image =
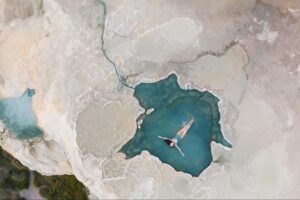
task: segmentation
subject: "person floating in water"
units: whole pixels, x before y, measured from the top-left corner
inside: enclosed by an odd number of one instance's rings
[[[166,137],[158,136],[159,138],[164,140],[165,143],[171,147],[176,147],[182,156],[184,157],[184,154],[178,145],[177,146],[178,141],[184,137],[185,137],[185,136],[192,125],[194,121],[194,120],[192,117],[177,133],[175,137],[171,139]]]

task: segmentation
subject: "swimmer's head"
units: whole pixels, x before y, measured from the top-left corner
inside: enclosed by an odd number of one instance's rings
[[[174,147],[175,146],[175,142],[169,139],[165,139],[167,140],[164,140],[167,145],[171,147]]]

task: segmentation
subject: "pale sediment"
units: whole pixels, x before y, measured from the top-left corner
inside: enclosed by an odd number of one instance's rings
[[[103,5],[91,1],[83,4],[79,1],[44,0],[40,15],[32,15],[32,9],[27,12],[27,8],[14,19],[1,24],[0,44],[0,97],[10,97],[17,96],[27,88],[36,88],[37,94],[33,102],[33,109],[37,117],[38,124],[45,132],[44,140],[30,146],[6,135],[1,143],[2,146],[27,166],[48,175],[72,173],[100,198],[246,198],[250,196],[256,198],[299,198],[299,163],[295,158],[299,149],[298,140],[299,124],[291,123],[286,127],[287,110],[293,110],[292,121],[298,121],[300,109],[297,96],[300,82],[297,73],[299,62],[297,54],[300,45],[296,39],[299,33],[298,6],[291,2],[245,1],[218,2],[218,4],[208,4],[204,1],[194,5],[190,2],[181,3],[169,1],[158,4],[154,2],[131,2],[107,1],[106,35],[101,41],[103,14]],[[138,104],[131,91],[121,85],[118,78],[125,77],[127,83],[133,86],[143,82],[155,82],[166,77],[171,73],[175,73],[182,88],[211,92],[220,99],[219,104],[221,115],[220,123],[223,135],[235,145],[231,152],[226,152],[212,143],[212,150],[217,160],[198,177],[193,179],[188,174],[179,173],[146,152],[130,160],[115,151],[133,136],[136,126],[136,120],[144,111]],[[175,40],[172,34],[164,39],[164,32],[172,33],[176,28],[185,27],[184,31],[192,30],[190,38],[182,37],[182,41]],[[109,126],[99,125],[105,132],[97,131],[89,127],[79,127],[89,122],[89,118],[95,122],[95,127],[104,120]],[[277,32],[277,37],[256,40],[256,34],[268,34],[265,25],[273,34]],[[109,137],[111,132],[114,136],[108,140],[114,148],[110,150],[102,138]],[[105,49],[112,62],[107,61],[101,46],[105,39]],[[241,41],[227,49],[223,49],[233,41]],[[102,148],[96,146],[97,140],[104,143]],[[93,96],[90,91],[98,92],[100,97]],[[97,111],[101,111],[101,120],[96,120],[98,115]],[[117,118],[121,114],[126,120]],[[155,42],[150,42],[156,38],[160,38]],[[117,78],[115,69],[120,74]],[[119,130],[117,120],[121,123]]]

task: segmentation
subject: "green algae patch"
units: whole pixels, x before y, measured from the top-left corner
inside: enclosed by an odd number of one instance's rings
[[[35,172],[34,175],[34,185],[40,189],[40,195],[46,199],[48,200],[67,199],[73,199],[88,200],[88,192],[85,186],[80,182],[72,175],[50,176],[43,176],[40,174]]]
[[[0,199],[21,199],[19,192],[21,190],[26,189],[29,187],[30,175],[29,170],[25,167],[19,162],[10,155],[7,153],[0,147]]]
[[[25,199],[20,196],[20,191],[29,188],[30,182],[30,175],[31,171],[26,167],[22,165],[19,161],[6,152],[0,147],[0,199],[13,199],[18,200]],[[50,176],[43,176],[37,172],[33,172],[34,179],[34,183],[36,187],[38,187],[41,196],[48,200],[67,199],[77,199],[88,200],[88,192],[87,188],[72,175]]]

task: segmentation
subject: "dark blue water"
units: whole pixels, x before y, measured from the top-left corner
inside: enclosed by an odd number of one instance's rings
[[[219,122],[220,118],[220,114],[218,106],[219,99],[209,92],[201,92],[197,90],[184,90],[179,87],[176,75],[171,75],[165,79],[155,83],[141,83],[135,89],[134,95],[139,101],[140,105],[146,109],[154,108],[155,110],[144,118],[141,128],[137,130],[133,138],[124,145],[120,151],[124,153],[128,159],[140,154],[144,150],[149,151],[152,155],[156,156],[164,163],[168,164],[178,171],[185,172],[197,177],[203,170],[209,166],[212,161],[211,147],[210,144],[212,140],[227,147],[232,147],[224,138],[221,131]],[[184,153],[184,157],[180,154],[176,148],[171,148],[162,140],[158,138],[158,135],[170,138],[173,138],[178,130],[182,128],[192,116],[195,121],[183,139],[179,140],[178,144]]]
[[[27,89],[22,96],[16,98],[12,98],[0,99],[0,119],[5,126],[10,132],[14,134],[20,139],[29,139],[43,135],[41,128],[37,127],[37,122],[32,107],[32,98],[35,94],[35,89]]]

